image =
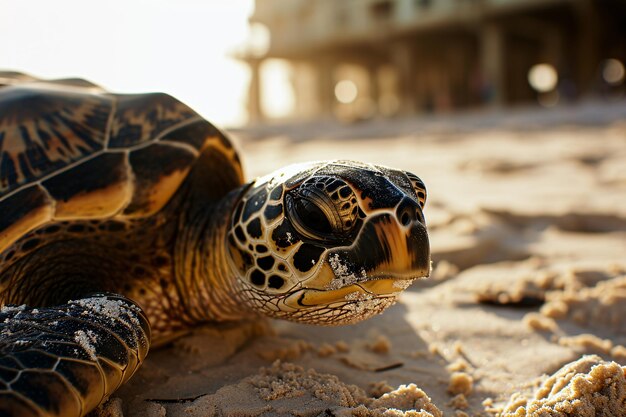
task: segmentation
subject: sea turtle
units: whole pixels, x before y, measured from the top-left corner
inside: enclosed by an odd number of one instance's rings
[[[325,325],[353,323],[383,311],[415,278],[428,276],[430,268],[429,244],[422,210],[427,196],[423,182],[412,173],[353,161],[314,162],[289,167],[245,184],[238,153],[225,135],[181,102],[163,93],[128,95],[112,94],[87,81],[76,79],[45,81],[25,77],[0,89],[0,305],[4,305],[0,313],[0,416],[81,416],[93,409],[133,375],[146,356],[151,340],[154,346],[199,323],[239,320],[259,315]]]

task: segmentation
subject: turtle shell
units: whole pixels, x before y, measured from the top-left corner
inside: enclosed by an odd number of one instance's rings
[[[0,87],[21,83],[28,82],[36,81],[36,78],[24,73],[13,71],[0,71]]]
[[[13,81],[0,89],[0,253],[29,231],[52,221],[80,219],[135,218],[149,216],[157,212],[169,201],[200,157],[208,151],[218,150],[226,157],[212,160],[215,165],[230,164],[238,174],[238,179],[229,179],[233,184],[222,184],[225,191],[239,186],[243,179],[239,159],[232,145],[221,132],[183,103],[166,94],[158,93],[127,95],[111,94],[93,83],[79,79],[40,81],[5,73],[7,80],[9,74]],[[209,166],[208,173],[222,171],[224,166]]]

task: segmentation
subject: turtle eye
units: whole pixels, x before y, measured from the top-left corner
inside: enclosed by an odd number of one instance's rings
[[[330,221],[322,209],[314,202],[305,198],[295,198],[293,204],[293,209],[297,222],[301,226],[318,235],[327,235],[333,233],[333,228]]]

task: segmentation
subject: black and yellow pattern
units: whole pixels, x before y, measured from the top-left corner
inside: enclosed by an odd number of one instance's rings
[[[0,312],[0,416],[84,416],[133,375],[147,353],[152,325],[159,338],[191,323],[174,285],[172,252],[177,226],[172,210],[183,201],[170,202],[178,192],[190,197],[189,187],[181,187],[193,170],[221,173],[198,181],[215,200],[242,183],[243,177],[237,153],[223,134],[184,104],[166,94],[112,95],[93,83],[79,79],[42,81],[17,73],[0,73],[0,217],[0,305],[5,305]],[[103,291],[127,294],[93,298],[91,294]],[[162,211],[167,204],[175,206],[169,211]],[[199,169],[198,161],[209,166]]]
[[[243,278],[240,291],[244,302],[272,317],[315,324],[331,325],[353,323],[379,313],[394,303],[398,294],[416,278],[428,276],[430,269],[429,243],[423,213],[426,191],[422,181],[412,173],[351,161],[327,161],[288,167],[256,182],[235,207],[228,236],[228,248],[232,265]]]
[[[55,308],[32,308],[24,306],[5,306],[0,311],[0,415],[25,417],[36,416],[81,416],[95,407],[132,376],[147,354],[150,341],[150,330],[148,321],[139,307],[123,297],[103,295],[74,301]]]
[[[129,379],[142,362],[152,341],[161,345],[197,323],[241,320],[258,314],[295,321],[327,325],[347,324],[363,320],[388,308],[412,281],[430,273],[430,252],[423,211],[427,195],[423,182],[411,173],[354,161],[328,161],[291,166],[245,185],[238,153],[226,136],[180,101],[161,93],[126,95],[111,94],[91,82],[79,79],[41,81],[16,73],[0,73],[0,307],[0,393],[0,417],[83,417]]]
[[[98,94],[89,94],[46,88],[46,84],[36,84],[6,87],[0,90],[0,196],[4,196],[14,190],[37,181],[62,169],[77,163],[105,148],[107,126],[113,107],[113,100]]]
[[[110,94],[89,81],[74,79],[43,81],[12,75],[13,84],[0,89],[0,211],[10,214],[0,219],[0,252],[23,234],[50,221],[65,219],[119,217],[143,217],[156,213],[166,204],[187,176],[192,165],[203,152],[211,153],[215,150],[226,154],[226,163],[237,167],[239,178],[226,185],[230,188],[238,186],[243,179],[237,154],[222,133],[188,107],[170,96],[162,93],[127,95]],[[26,197],[29,201],[17,211],[11,207]]]

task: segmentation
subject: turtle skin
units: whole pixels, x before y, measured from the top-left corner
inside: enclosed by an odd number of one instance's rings
[[[162,93],[127,95],[112,94],[87,80],[75,79],[44,81],[20,73],[0,72],[0,214],[0,305],[5,305],[0,312],[0,417],[35,416],[81,416],[93,409],[132,376],[145,357],[150,346],[151,332],[147,314],[134,300],[121,294],[121,283],[97,283],[88,287],[56,275],[52,283],[16,272],[38,258],[37,249],[52,235],[58,240],[77,221],[105,225],[110,232],[117,225],[141,222],[162,211],[200,160],[207,164],[203,171],[222,173],[205,198],[215,200],[242,183],[243,177],[238,157],[231,144],[222,133],[188,107],[170,96]],[[221,156],[208,158],[215,166],[206,163],[207,155]]]

